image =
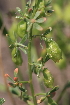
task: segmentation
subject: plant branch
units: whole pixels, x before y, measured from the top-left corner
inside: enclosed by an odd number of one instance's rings
[[[59,96],[57,100],[57,104],[58,103],[64,94],[67,88],[70,88],[70,81],[66,83]]]

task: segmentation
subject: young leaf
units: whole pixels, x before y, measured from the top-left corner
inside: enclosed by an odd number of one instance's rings
[[[23,15],[23,14],[22,10],[18,7],[16,7],[17,12],[22,15]]]
[[[36,22],[38,23],[42,23],[46,21],[46,17],[42,17],[44,18],[37,19]]]
[[[45,35],[49,34],[52,30],[52,28],[50,26],[45,32],[43,35]]]
[[[26,55],[27,53],[27,52],[24,48],[19,47]]]
[[[35,20],[39,15],[40,15],[41,11],[37,11],[34,17]]]
[[[26,92],[26,89],[21,87],[19,87],[20,90],[24,92]]]
[[[42,31],[43,31],[43,29],[39,24],[35,23],[34,22],[34,26],[37,30]]]

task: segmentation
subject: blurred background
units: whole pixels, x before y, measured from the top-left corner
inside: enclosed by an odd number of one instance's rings
[[[55,85],[59,85],[59,90],[58,90],[54,99],[57,100],[59,96],[65,85],[69,80],[70,82],[70,0],[52,0],[52,8],[54,11],[54,13],[50,16],[47,17],[47,21],[46,22],[43,26],[45,29],[45,31],[48,27],[52,27],[52,32],[46,37],[53,37],[53,39],[57,42],[63,53],[63,59],[59,62],[55,64],[52,60],[48,60],[50,61],[46,62],[45,67],[47,67],[51,72],[54,77],[54,79]],[[5,101],[4,105],[13,105],[12,100],[15,101],[15,105],[19,105],[19,104],[23,105],[27,105],[25,103],[15,96],[13,97],[15,98],[11,98],[9,92],[7,92],[5,84],[4,75],[6,73],[10,75],[13,79],[13,72],[16,67],[12,61],[11,59],[11,55],[8,42],[5,35],[9,30],[9,34],[14,28],[14,24],[16,24],[16,21],[13,15],[13,18],[12,15],[11,16],[10,11],[15,11],[16,9],[16,7],[20,7],[23,11],[24,6],[27,1],[25,0],[0,0],[0,98],[5,98],[6,102]],[[20,80],[28,80],[28,73],[27,56],[24,54],[22,54],[23,59],[24,61],[23,65],[18,68],[20,69],[19,76]],[[35,74],[33,74],[33,81],[36,94],[42,91],[47,91],[49,90],[45,88],[47,87],[43,87],[42,84],[41,79],[37,79]],[[68,85],[68,87],[64,93],[61,99],[60,101],[59,99],[58,105],[70,105],[70,85]],[[32,52],[34,58],[36,58],[40,57],[41,53],[43,52],[41,47],[40,46],[40,40],[37,38],[36,37],[33,44],[36,46],[32,48],[33,54]],[[29,85],[26,85],[26,87],[28,91],[29,94],[31,94],[30,92]],[[35,35],[38,32],[34,30]],[[44,103],[40,105],[46,105]],[[3,23],[3,27],[1,27],[2,25]],[[34,54],[35,52],[35,56]]]

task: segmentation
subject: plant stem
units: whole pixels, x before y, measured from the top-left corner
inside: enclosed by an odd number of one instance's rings
[[[46,96],[46,93],[37,93],[39,94],[35,94],[35,96],[43,95]]]
[[[34,105],[37,105],[36,97],[34,95],[34,90],[32,82],[32,77],[31,64],[31,41],[30,39],[28,46],[28,63],[29,71],[29,75],[30,87],[33,99]]]
[[[57,104],[58,103],[64,94],[67,88],[70,88],[70,81],[66,83],[59,96],[57,100]]]
[[[19,81],[19,83],[24,83],[22,84],[30,83],[30,81]]]
[[[32,27],[31,27],[30,31],[29,35],[30,34],[29,38],[28,49],[28,62],[29,74],[30,87],[32,96],[33,98],[34,105],[37,105],[37,102],[36,97],[34,93],[34,90],[32,82],[32,76],[31,63],[31,49],[32,37]]]
[[[28,49],[28,47],[20,43],[15,43],[16,46],[18,46],[16,45],[21,46],[25,48],[26,49]]]

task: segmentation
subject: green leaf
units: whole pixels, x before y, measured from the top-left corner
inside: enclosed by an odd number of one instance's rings
[[[23,15],[23,14],[22,10],[18,7],[16,7],[17,12],[22,15]]]
[[[5,101],[5,99],[4,98],[0,98],[0,105],[2,105]]]
[[[34,17],[35,20],[39,15],[40,15],[41,11],[37,11]]]
[[[35,28],[40,31],[43,31],[43,29],[39,24],[35,23],[34,24],[34,28]]]
[[[15,95],[19,95],[17,91],[13,89],[10,91]]]
[[[19,87],[20,90],[24,92],[28,91],[24,88],[20,87]]]
[[[55,94],[55,90],[56,92],[59,88],[60,87],[56,86],[54,87],[50,90],[50,91],[46,93],[46,96],[50,95],[50,97],[53,97]]]
[[[45,35],[49,34],[52,30],[52,28],[50,26],[45,32],[43,35]]]
[[[48,0],[46,4],[44,5],[46,6],[50,5],[52,1],[53,0]]]
[[[56,86],[53,88],[52,89],[50,92],[51,93],[56,91],[60,88],[57,86]]]
[[[24,48],[19,47],[26,55],[27,53],[27,52]]]
[[[51,97],[47,97],[48,99],[48,105],[58,105]]]
[[[38,23],[42,23],[46,21],[46,17],[42,17],[44,18],[37,19],[36,22]]]

